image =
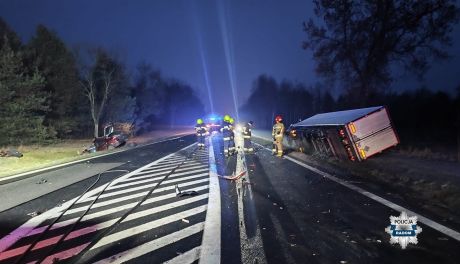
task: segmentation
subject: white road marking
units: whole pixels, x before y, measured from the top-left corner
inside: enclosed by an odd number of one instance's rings
[[[95,244],[91,249],[92,250],[126,238],[131,237],[150,230],[176,221],[180,221],[182,219],[187,218],[192,216],[206,211],[206,205],[203,205],[171,215],[152,221],[130,228],[108,235],[104,237]],[[126,219],[121,222],[125,222],[138,218],[145,216],[140,212],[138,213],[129,215]]]
[[[181,240],[188,237],[198,233],[203,230],[203,222],[201,222],[185,228],[178,231],[159,238],[146,243],[131,249],[112,256],[108,258],[95,262],[95,264],[116,263],[122,263],[141,256],[158,249]],[[194,256],[191,253],[184,257]],[[181,263],[188,263],[186,262],[178,262]],[[171,263],[176,263],[175,261]]]
[[[165,175],[169,172],[167,171],[162,173],[156,174],[147,175],[139,176],[134,176],[119,182],[120,183],[124,183],[137,180],[150,178],[154,176]],[[179,173],[176,173],[177,171],[169,177],[175,177],[183,175],[186,175],[191,173],[200,172],[204,170],[208,170],[207,166],[202,169],[199,170],[195,170],[192,172],[187,171]],[[117,186],[119,185],[114,185]]]
[[[92,209],[113,204],[120,202],[126,201],[132,199],[141,197],[145,196],[148,192],[149,191],[143,191],[145,192],[136,193],[128,196],[124,196],[114,199],[112,199],[105,201],[95,203],[92,207]],[[201,183],[207,183],[208,179],[204,179],[196,181],[188,182],[180,184],[181,189],[182,188]],[[77,208],[75,208],[67,211],[64,215],[72,214],[78,212],[84,211],[88,208],[85,206]],[[162,187],[157,189],[152,193],[156,193],[166,191],[174,190],[176,186],[170,186],[166,187]]]
[[[171,167],[173,168],[167,168],[156,170],[157,169],[152,170],[149,170],[143,171],[137,174],[138,175],[144,174],[146,173],[150,173],[150,174],[163,171],[168,171],[172,170],[172,169],[177,167],[180,164],[176,164],[178,165]],[[182,167],[179,168],[175,171],[181,172],[179,171],[184,171],[199,168],[204,168],[208,167],[204,164],[198,164],[191,166],[182,168]]]
[[[86,215],[82,218],[81,222],[87,221],[95,218],[107,215],[131,208],[135,206],[138,203],[136,202],[116,207],[112,207],[109,209],[104,210],[94,213]],[[174,198],[178,197],[175,192],[164,195],[158,196],[147,199],[141,206],[168,199]],[[60,228],[73,224],[77,221],[78,217],[72,218],[67,220],[61,221],[56,223],[50,230],[54,230]],[[41,233],[45,230],[47,226],[42,226],[35,229],[27,235],[30,236],[35,235]],[[197,187],[192,190],[199,192],[208,189],[208,185]],[[185,189],[182,191],[190,191],[193,189]],[[81,208],[84,209],[86,208]]]
[[[243,263],[258,263],[263,264],[267,263],[261,235],[260,227],[256,218],[253,224],[255,227],[255,236],[248,238],[245,220],[244,205],[245,207],[244,199],[247,194],[249,198],[247,206],[251,206],[254,211],[256,206],[254,205],[252,189],[248,170],[247,169],[244,151],[242,150],[244,145],[243,139],[241,134],[235,134],[235,141],[237,149],[237,161],[235,175],[239,175],[244,172],[246,172],[246,176],[241,178],[236,181],[238,209],[240,240],[241,259]],[[246,180],[246,188],[243,184],[243,178]]]
[[[430,227],[435,230],[444,234],[460,242],[460,233],[452,229],[442,225],[436,222],[413,211],[401,206],[394,203],[379,196],[369,192],[359,187],[345,181],[313,167],[295,159],[288,156],[283,156],[288,160],[297,164],[322,176],[326,178],[361,194],[400,213],[401,212],[405,211],[408,215],[417,216],[418,221]],[[259,144],[256,144],[267,150],[271,152],[271,150]],[[269,139],[262,138],[261,139],[267,140]]]
[[[122,188],[143,183],[156,182],[164,178],[164,177],[159,176],[161,177],[154,177],[149,179],[145,179],[131,182],[108,187],[107,190],[119,189]],[[208,170],[207,168],[202,168],[204,169],[195,170],[193,171],[176,174],[171,174],[168,179],[174,178],[183,179],[191,179],[189,178],[194,176],[186,177],[181,177],[179,176],[186,175],[192,175],[195,173],[201,173]]]
[[[170,170],[178,166],[176,165],[178,164],[172,164],[174,165],[161,166],[160,168],[156,167],[150,167],[138,173],[137,175],[140,175],[146,173],[150,173],[164,171]],[[179,168],[186,168],[194,166],[204,166],[207,164],[203,164],[196,162],[186,162]]]
[[[200,247],[196,247],[186,252],[181,254],[174,258],[165,262],[162,263],[164,264],[189,264],[194,262],[199,259],[200,253]]]
[[[209,155],[209,189],[208,208],[207,210],[200,256],[200,263],[221,263],[221,207],[220,188],[212,142],[212,138],[208,137]]]
[[[139,191],[140,190],[149,189],[157,185],[157,183],[153,183],[151,184],[147,184],[142,186],[134,187],[118,191],[108,192],[110,193],[105,193],[99,196],[99,199],[101,199],[131,192]],[[175,179],[164,181],[162,184],[176,183],[188,179],[202,177],[208,175],[208,173],[207,172],[187,177],[183,177]],[[93,200],[97,197],[91,197],[89,198],[81,201],[81,203],[86,202],[92,200]],[[203,181],[208,181],[208,179],[204,179],[200,181],[196,182],[199,183]]]
[[[122,239],[126,234],[126,237],[132,236],[147,230],[149,230],[145,227],[151,224],[151,228],[158,227],[199,213],[205,210],[205,206],[200,206],[180,213],[167,216],[148,223],[124,230],[105,237],[98,242],[93,248],[97,248],[99,243],[109,243],[110,239]],[[121,222],[123,223],[134,220],[168,210],[208,198],[207,193],[202,195],[172,203],[137,212],[130,215]],[[72,231],[64,240],[65,241],[72,239],[110,227],[118,221],[121,218],[119,217],[113,219],[95,224],[87,227]],[[59,235],[46,239],[40,241],[31,251],[49,246],[56,243],[63,235],[59,233]],[[21,254],[26,250],[27,246],[22,246],[22,247],[9,250],[4,252],[10,258]]]
[[[59,207],[56,207],[37,216],[29,220],[13,231],[9,234],[0,239],[0,252],[4,251],[10,247],[20,239],[25,236],[39,225],[44,221],[58,216],[61,212],[69,208],[72,204],[77,198],[75,198],[66,202]],[[176,153],[171,153],[159,159],[137,169],[113,181],[112,184],[116,184],[120,180],[126,179],[144,169],[151,166],[156,164],[169,157]],[[105,188],[109,184],[105,184],[97,188],[86,193],[82,198],[89,197],[97,194]],[[187,146],[176,152],[183,151],[197,144],[195,143]],[[160,142],[148,144],[149,146]],[[174,139],[164,140],[167,141]],[[81,162],[82,160],[78,161]]]
[[[167,167],[167,168],[171,168],[171,169],[175,167],[175,164],[157,164],[159,165],[154,165],[144,169],[143,171],[150,170],[159,169]],[[184,161],[184,165],[195,164],[202,164],[193,160],[189,160],[185,162]]]

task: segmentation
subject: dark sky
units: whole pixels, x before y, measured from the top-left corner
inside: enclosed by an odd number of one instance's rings
[[[309,85],[319,81],[315,75],[311,53],[301,49],[301,44],[305,36],[301,24],[313,14],[311,0],[292,0],[288,1],[270,0],[196,0],[133,1],[121,0],[76,1],[44,0],[0,0],[0,15],[26,42],[34,32],[36,25],[41,23],[53,30],[69,45],[100,45],[116,51],[132,69],[141,61],[147,61],[162,71],[164,75],[180,79],[196,88],[210,112],[212,100],[215,112],[234,112],[234,106],[243,104],[247,98],[253,81],[259,75],[265,73],[273,76],[279,80],[286,79],[303,82]],[[460,29],[458,25],[454,33],[454,45],[449,50],[454,57],[449,62],[436,63],[421,82],[410,76],[402,75],[395,83],[393,89],[412,89],[423,84],[431,88],[453,92],[460,83]]]

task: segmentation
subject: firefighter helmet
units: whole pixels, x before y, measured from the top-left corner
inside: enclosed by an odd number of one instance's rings
[[[227,114],[228,115],[225,115],[223,119],[225,122],[229,122],[231,117]]]
[[[203,120],[200,118],[198,119],[197,119],[196,123],[199,124],[203,124]]]
[[[281,122],[283,119],[281,115],[277,115],[275,118],[276,123],[277,122]]]
[[[234,123],[234,119],[232,118],[230,118],[229,121],[230,124],[233,124]]]

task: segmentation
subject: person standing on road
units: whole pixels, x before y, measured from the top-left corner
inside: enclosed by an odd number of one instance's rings
[[[252,136],[252,131],[253,121],[249,121],[242,127],[242,131],[244,142],[243,150],[247,153],[252,153],[254,150],[252,146],[251,138]]]
[[[200,118],[199,120],[198,118],[196,123],[197,123],[195,127],[197,138],[198,148],[200,149],[204,149],[205,147],[205,137],[207,133],[207,127],[203,124],[203,120]]]
[[[278,157],[282,157],[283,153],[283,147],[282,145],[285,128],[283,123],[282,122],[282,116],[278,114],[275,118],[275,123],[273,127],[272,134],[274,142],[273,143],[273,147],[272,151],[273,155],[277,155]]]
[[[224,153],[225,157],[227,157],[229,156],[229,152],[231,137],[231,130],[230,117],[229,115],[225,115],[223,119],[223,122],[222,127],[220,130],[222,134],[223,139]]]

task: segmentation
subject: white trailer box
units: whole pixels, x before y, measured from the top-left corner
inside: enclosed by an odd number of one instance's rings
[[[357,160],[362,161],[388,148],[395,146],[399,143],[399,139],[392,123],[387,109],[383,106],[365,108],[334,112],[318,114],[295,124],[291,125],[291,129],[297,130],[295,134],[308,139],[315,150],[320,149],[327,152],[326,154],[333,155],[342,158],[346,157],[353,161]]]

